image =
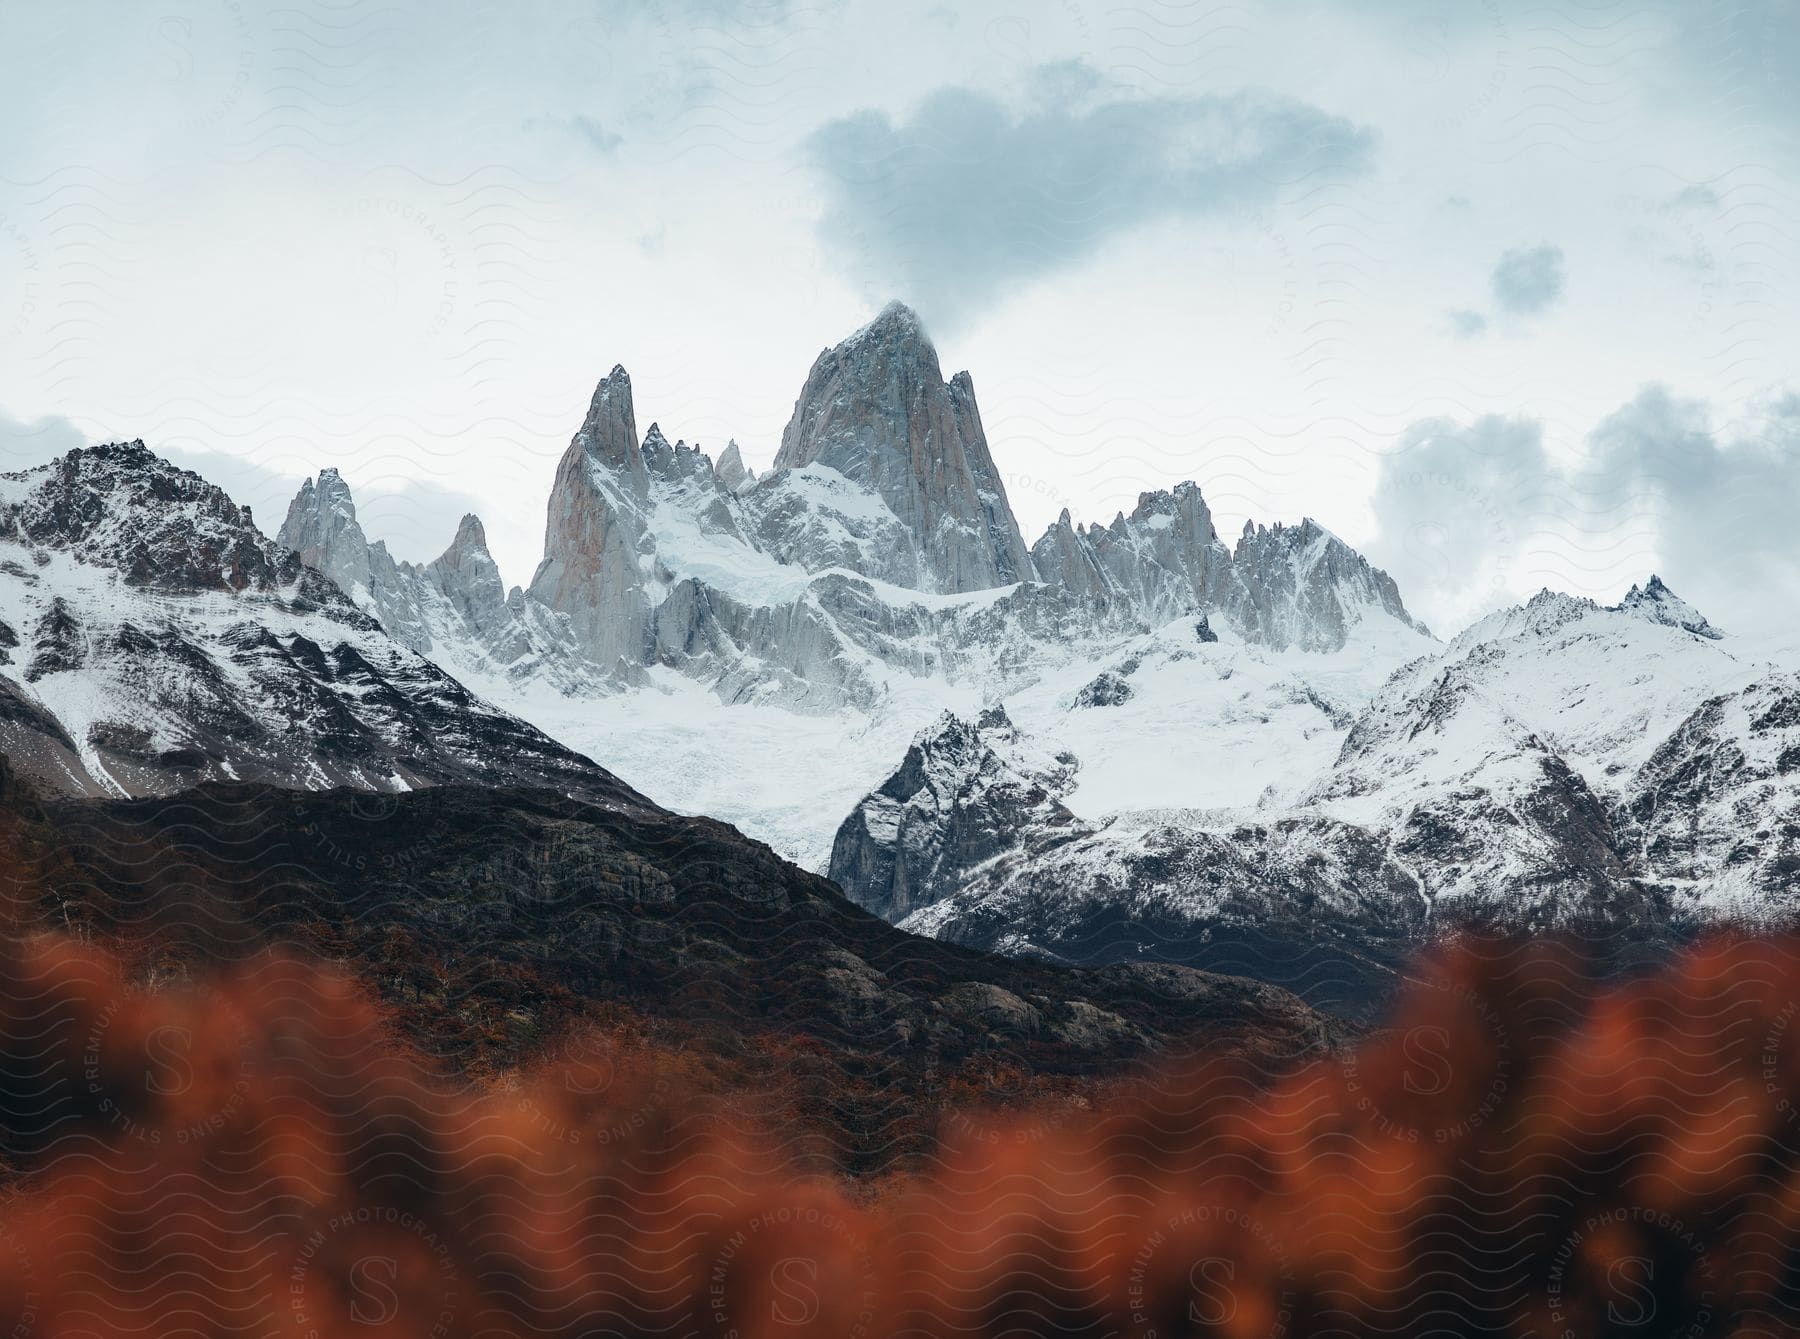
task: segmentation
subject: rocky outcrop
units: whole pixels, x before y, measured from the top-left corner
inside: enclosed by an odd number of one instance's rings
[[[1119,514],[1109,526],[1074,526],[1066,509],[1031,549],[1038,576],[1081,595],[1121,605],[1152,626],[1195,613],[1218,613],[1246,640],[1275,648],[1327,652],[1343,648],[1357,624],[1371,617],[1385,617],[1423,635],[1426,631],[1408,615],[1393,580],[1310,519],[1296,527],[1247,525],[1235,551],[1221,542],[1198,486],[1189,480],[1172,489],[1142,493],[1131,515]]]
[[[1725,635],[1689,603],[1673,593],[1658,576],[1653,574],[1642,589],[1634,583],[1617,609],[1657,623],[1678,628],[1709,640],[1720,640]]]
[[[303,569],[293,554],[269,545],[254,525],[248,508],[234,503],[223,491],[192,472],[172,467],[138,440],[73,449],[47,466],[3,477],[18,485],[0,505],[0,541],[27,558],[35,550],[58,550],[81,562],[113,572],[129,587],[168,593],[271,591],[296,581]]]
[[[1018,734],[1002,708],[994,707],[971,724],[947,713],[913,742],[895,775],[861,802],[839,827],[828,871],[864,907],[896,922],[955,893],[975,867],[998,855],[1017,851],[1023,845],[1072,835],[1084,829],[1060,802],[1076,767],[1072,757],[1029,759],[1020,751]]]
[[[422,566],[392,558],[383,541],[369,542],[359,521],[351,489],[336,469],[327,468],[301,485],[276,540],[296,552],[304,564],[325,574],[393,638],[462,678],[483,681],[544,682],[565,693],[605,691],[609,686],[606,674],[582,654],[566,621],[516,588],[509,594],[488,548],[480,518],[466,514],[446,552]]]
[[[1223,608],[1234,587],[1231,553],[1217,538],[1210,513],[1197,486],[1189,480],[1170,490],[1143,493],[1130,516],[1120,513],[1109,526],[1073,527],[1066,510],[1032,549],[1041,578],[1059,582],[1075,591],[1124,602],[1153,626],[1201,609]]]
[[[646,538],[644,511],[649,495],[649,475],[636,431],[630,379],[623,368],[617,366],[597,387],[585,419],[558,466],[548,506],[544,557],[528,589],[532,598],[566,617],[584,656],[604,667],[643,665],[649,659],[652,598],[642,559]]]
[[[739,447],[735,440],[731,440],[716,463],[715,472],[722,486],[736,495],[746,492],[757,482],[757,477],[742,459]]]
[[[1394,983],[1394,969],[1421,937],[1427,913],[1416,881],[1373,834],[1324,818],[1212,828],[1203,817],[1172,813],[1098,821],[1080,819],[1065,806],[1079,763],[1068,753],[1048,758],[1020,736],[1002,709],[992,708],[972,723],[947,715],[916,739],[896,772],[856,807],[839,830],[828,871],[855,901],[909,930],[992,951],[1090,964],[1152,960],[1207,965],[1276,982],[1332,1007],[1363,1009]]]
[[[1002,750],[969,748],[970,726],[920,739],[901,768],[846,821],[831,869],[853,896],[915,930],[979,947],[1093,963],[1147,954],[1276,981],[1316,1001],[1361,1008],[1414,948],[1453,927],[1574,935],[1621,961],[1720,923],[1766,926],[1800,917],[1800,681],[1736,659],[1687,603],[1659,583],[1654,604],[1681,617],[1646,617],[1644,595],[1613,608],[1550,592],[1484,619],[1439,652],[1401,667],[1353,719],[1303,685],[1298,686],[1344,735],[1335,759],[1315,780],[1250,811],[1142,811],[1050,822],[1041,814],[1009,826],[989,816],[981,795],[1017,792],[1035,781]],[[1126,658],[1072,694],[1076,709],[1134,709],[1135,658]],[[937,875],[938,851],[967,823],[990,836],[950,878]],[[1314,552],[1326,540],[1303,533],[1260,541]],[[1631,691],[1619,692],[1620,666],[1632,666]]]
[[[1269,645],[1328,652],[1344,647],[1354,624],[1376,611],[1424,635],[1427,631],[1407,614],[1394,580],[1308,517],[1297,527],[1247,525],[1232,555],[1236,581],[1225,611],[1246,636]]]
[[[899,522],[912,542],[905,549],[876,555],[878,568],[865,573],[904,586],[940,592],[968,592],[1031,579],[1034,571],[985,440],[970,378],[964,373],[945,383],[935,351],[913,311],[893,302],[870,324],[835,347],[821,353],[811,369],[783,436],[775,464],[776,471],[823,465],[875,494]]]
[[[1800,676],[1772,671],[1734,693],[1722,694],[1699,705],[1655,750],[1634,776],[1624,815],[1627,834],[1642,852],[1643,865],[1672,881],[1710,889],[1726,910],[1757,925],[1783,924],[1800,883]]]

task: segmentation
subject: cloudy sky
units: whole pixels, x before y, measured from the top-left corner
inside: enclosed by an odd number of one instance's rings
[[[1653,569],[1727,627],[1800,596],[1800,266],[1794,220],[1800,208],[1800,6],[1769,0],[1704,5],[1593,0],[1276,0],[1238,4],[1061,0],[952,5],[704,0],[411,4],[385,0],[0,4],[0,454],[22,465],[86,438],[139,437],[206,470],[275,527],[298,478],[335,463],[358,492],[368,528],[406,558],[433,557],[466,509],[480,512],[509,581],[530,579],[551,475],[597,379],[617,361],[633,373],[640,424],[767,464],[812,358],[897,296],[921,311],[947,367],[972,370],[995,453],[1029,537],[1062,510],[1104,522],[1144,489],[1198,479],[1223,529],[1311,514],[1393,570],[1413,608],[1442,628],[1544,584],[1612,600]]]

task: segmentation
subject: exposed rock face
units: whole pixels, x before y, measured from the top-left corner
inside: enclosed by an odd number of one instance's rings
[[[166,794],[206,780],[257,780],[301,789],[339,785],[385,791],[479,778],[540,784],[609,803],[640,801],[596,765],[473,695],[460,682],[389,636],[325,576],[267,538],[224,493],[133,443],[75,452],[42,468],[0,478],[0,603],[24,617],[29,639],[20,680],[0,679],[8,736],[21,750],[20,772],[67,793]],[[357,552],[353,513],[338,514],[337,480],[326,479],[327,501],[308,514],[309,539],[332,534],[346,560]]]
[[[1658,576],[1652,575],[1643,588],[1633,585],[1618,608],[1657,623],[1675,627],[1711,640],[1720,640],[1724,635],[1690,604],[1673,593]]]
[[[357,518],[351,491],[336,468],[324,468],[315,479],[304,480],[277,535],[277,542],[296,552],[305,565],[325,574],[344,592],[354,592],[360,587],[371,594],[370,546]]]
[[[1633,794],[1626,807],[1626,830],[1642,850],[1644,863],[1666,879],[1714,889],[1726,909],[1756,924],[1782,923],[1800,885],[1800,676],[1774,671],[1740,690],[1705,701],[1665,739],[1633,777]]]
[[[1339,647],[1362,613],[1399,606],[1389,583],[1334,540],[1287,562],[1278,553],[1255,564],[1259,585],[1247,587],[1194,484],[1143,496],[1131,517],[1079,531],[1064,518],[1031,556],[1020,539],[966,373],[945,381],[916,316],[898,304],[816,361],[769,476],[753,477],[733,442],[718,461],[651,426],[639,441],[630,378],[617,366],[598,386],[557,472],[547,512],[545,556],[527,591],[503,593],[477,521],[468,520],[447,554],[422,568],[398,561],[362,534],[345,481],[329,470],[297,496],[280,536],[406,644],[483,685],[547,682],[569,696],[644,684],[647,666],[666,666],[707,684],[726,701],[779,703],[812,711],[876,707],[891,691],[895,672],[911,680],[999,673],[991,688],[1020,682],[1102,640],[1189,614],[1216,613],[1270,646]]]
[[[1002,708],[992,708],[971,725],[947,713],[915,740],[898,770],[883,786],[863,800],[841,826],[831,855],[830,873],[864,906],[894,922],[954,894],[974,868],[996,855],[1016,850],[1022,842],[1048,840],[1080,830],[1073,815],[1059,801],[1075,768],[1073,759],[1028,759],[1020,752],[1018,736]]]
[[[715,471],[720,482],[726,489],[735,494],[742,494],[757,482],[756,475],[743,462],[739,447],[735,440],[731,440],[715,465]]]
[[[1237,580],[1226,613],[1247,636],[1273,646],[1290,646],[1309,651],[1339,650],[1345,643],[1351,626],[1371,611],[1379,611],[1404,624],[1425,631],[1407,613],[1393,579],[1309,518],[1297,526],[1247,527],[1232,556]]]
[[[1284,984],[1308,997],[1337,1007],[1366,1005],[1392,983],[1391,972],[1420,934],[1426,912],[1416,882],[1371,836],[1325,819],[1209,829],[1202,818],[1173,812],[1101,822],[1080,819],[1065,806],[1079,763],[1072,756],[1041,757],[996,707],[971,724],[948,715],[916,739],[898,770],[846,818],[833,850],[829,873],[855,901],[910,930],[989,950],[1092,964],[1151,960],[1207,963]]]
[[[598,383],[583,422],[570,447],[617,475],[640,494],[647,483],[647,472],[636,427],[631,382],[624,366],[615,364],[609,374]]]
[[[1078,709],[1115,706],[1130,700],[1134,692],[1126,676],[1114,670],[1106,670],[1078,691],[1073,706]]]
[[[1094,962],[1147,952],[1220,970],[1242,970],[1336,1005],[1363,1003],[1411,947],[1453,925],[1576,933],[1625,957],[1716,923],[1787,923],[1800,911],[1800,679],[1741,661],[1695,628],[1711,626],[1664,585],[1653,598],[1655,610],[1680,610],[1680,617],[1646,617],[1644,594],[1613,609],[1551,592],[1482,620],[1441,651],[1400,668],[1355,719],[1333,763],[1311,783],[1251,815],[1209,811],[1148,811],[1050,822],[1040,814],[1008,827],[989,818],[979,796],[1032,785],[1034,775],[998,749],[953,751],[970,727],[921,737],[899,772],[847,819],[831,868],[852,896],[915,930],[973,945]],[[994,836],[950,879],[936,876],[937,853],[965,821]],[[1117,703],[1134,670],[1130,658],[1074,695],[1078,708]],[[960,759],[982,786],[919,783],[922,761]],[[1631,691],[1620,692],[1620,666],[1632,667]]]
[[[0,499],[0,541],[19,549],[57,550],[82,563],[106,567],[131,587],[176,593],[249,591],[267,592],[294,581],[301,568],[292,555],[268,545],[251,521],[249,509],[236,505],[223,491],[193,473],[168,466],[139,440],[73,450],[46,467],[3,477],[8,485]]]
[[[537,601],[566,616],[585,656],[604,667],[641,665],[649,659],[652,599],[640,558],[646,535],[644,512],[649,493],[649,476],[636,432],[630,380],[624,369],[616,366],[595,390],[586,419],[559,464],[549,501],[544,556],[528,591]]]
[[[1073,527],[1067,509],[1032,549],[1041,578],[1058,582],[1076,591],[1124,602],[1153,625],[1199,609],[1222,608],[1234,589],[1231,553],[1217,538],[1209,511],[1197,486],[1190,481],[1169,490],[1143,493],[1130,516],[1118,515],[1110,526]]]
[[[878,495],[912,538],[910,550],[884,554],[880,570],[866,572],[896,584],[941,592],[968,592],[1031,579],[1033,570],[983,433],[972,383],[965,372],[946,385],[934,349],[913,312],[893,302],[866,328],[818,356],[783,435],[775,466],[778,471],[822,464]]]
[[[1199,488],[1189,480],[1170,490],[1143,493],[1130,516],[1120,514],[1108,527],[1072,525],[1067,509],[1032,548],[1033,562],[1040,577],[1081,594],[1121,604],[1152,626],[1193,613],[1220,612],[1247,640],[1274,647],[1328,652],[1343,648],[1357,622],[1379,614],[1423,633],[1406,611],[1393,580],[1310,519],[1295,527],[1247,527],[1234,552],[1220,541]]]

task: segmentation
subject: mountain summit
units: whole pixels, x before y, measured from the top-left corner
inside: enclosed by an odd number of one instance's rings
[[[946,383],[935,350],[916,314],[902,303],[890,303],[874,321],[816,358],[783,435],[774,468],[796,470],[815,464],[827,466],[876,493],[916,539],[920,565],[916,585],[948,594],[986,589],[1033,578],[1033,566],[988,447],[969,373],[961,371]]]
[[[1656,574],[1641,588],[1634,584],[1617,609],[1668,626],[1672,626],[1710,640],[1720,640],[1725,635],[1693,606],[1676,594]]]

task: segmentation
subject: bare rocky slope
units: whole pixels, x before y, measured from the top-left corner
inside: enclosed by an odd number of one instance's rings
[[[995,1083],[1019,1096],[1079,1098],[1086,1085],[1152,1056],[1200,1051],[1238,1056],[1274,1072],[1353,1034],[1272,986],[1175,968],[1133,965],[1081,972],[987,955],[903,933],[846,901],[836,888],[714,820],[598,806],[545,790],[449,785],[394,795],[210,783],[178,795],[131,800],[46,799],[0,764],[0,889],[13,913],[124,946],[134,960],[161,977],[270,948],[297,948],[341,962],[381,995],[429,1050],[468,1072],[489,1075],[563,1045],[583,1025],[633,1033],[742,1083],[767,1084],[788,1095],[794,1129],[815,1133],[850,1171],[882,1171],[929,1150],[941,1111],[957,1092],[980,1098]]]

